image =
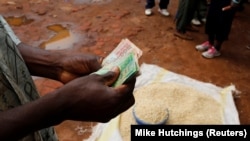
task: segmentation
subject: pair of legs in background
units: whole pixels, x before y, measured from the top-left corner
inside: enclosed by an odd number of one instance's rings
[[[208,3],[207,0],[199,0],[194,14],[193,18],[191,22],[193,25],[199,26],[203,24],[203,22],[204,24],[206,20],[207,10]]]
[[[183,39],[188,40],[193,40],[193,37],[192,37],[185,32],[189,31],[195,31],[197,32],[198,30],[191,26],[191,20],[193,19],[194,15],[195,12],[198,6],[200,0],[179,0],[179,2],[177,12],[175,17],[176,31],[174,34],[176,36]]]
[[[169,16],[170,14],[167,10],[167,8],[169,4],[169,0],[159,0],[159,7],[158,11],[163,15],[165,16]],[[154,0],[147,0],[147,2],[145,6],[145,15],[150,16],[148,15],[152,15],[153,11],[152,13],[152,8],[156,5],[156,1]]]
[[[211,2],[208,8],[208,11],[205,26],[205,32],[209,39],[200,45],[197,45],[196,48],[197,50],[203,52],[202,56],[206,58],[213,58],[221,55],[220,51],[223,43],[224,41],[228,40],[228,38],[231,28],[233,22],[234,16],[237,10],[236,8],[231,8],[227,10],[223,11],[222,9],[227,6],[231,5],[231,0],[211,0]]]

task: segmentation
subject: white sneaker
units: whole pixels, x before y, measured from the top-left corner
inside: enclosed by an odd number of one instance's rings
[[[148,15],[146,16],[152,15],[152,10],[150,9],[146,9],[145,11],[145,15]]]
[[[206,23],[206,18],[203,18],[200,20],[204,23]]]
[[[202,53],[202,56],[206,58],[209,58],[210,59],[221,55],[222,54],[213,47],[210,48],[206,51]]]
[[[197,45],[196,44],[196,48],[195,46],[196,50],[203,52],[208,50],[211,46],[212,48],[212,45],[208,42],[210,41],[205,41],[204,43]]]
[[[171,14],[166,10],[168,9],[158,9],[159,12],[164,16],[169,16]]]
[[[201,22],[197,19],[192,19],[191,23],[194,25],[198,25],[197,26],[201,25]]]

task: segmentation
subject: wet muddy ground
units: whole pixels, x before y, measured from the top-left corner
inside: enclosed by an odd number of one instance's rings
[[[169,17],[164,17],[157,12],[157,5],[154,9],[154,14],[148,17],[144,15],[144,10],[145,0],[132,0],[130,1],[120,0],[25,0],[0,0],[0,12],[6,19],[12,27],[14,31],[22,41],[35,47],[39,47],[45,49],[70,49],[82,52],[91,52],[105,57],[123,38],[128,38],[140,48],[144,51],[139,63],[144,63],[156,64],[168,70],[191,77],[198,80],[211,83],[221,87],[225,87],[229,85],[234,84],[240,93],[235,94],[235,101],[239,114],[241,124],[250,124],[250,85],[250,49],[246,47],[250,44],[250,4],[245,4],[244,10],[236,14],[229,39],[223,46],[220,57],[213,59],[204,59],[199,52],[194,49],[194,46],[206,40],[206,36],[204,33],[204,26],[199,26],[199,32],[193,33],[189,33],[194,37],[194,41],[185,41],[172,35],[175,30],[174,19],[178,2],[177,0],[171,0],[168,9],[171,14]],[[91,123],[66,121],[56,127],[59,136],[61,141],[80,141],[91,134],[91,129],[96,123]],[[61,83],[38,77],[35,81],[42,96],[43,95],[61,86]]]

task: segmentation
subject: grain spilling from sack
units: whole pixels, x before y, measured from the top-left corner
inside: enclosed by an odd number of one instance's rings
[[[223,109],[221,104],[212,97],[200,91],[199,91],[192,87],[187,85],[175,82],[167,82],[165,83],[161,82],[159,83],[155,83],[149,84],[139,88],[134,91],[135,101],[135,105],[142,108],[137,109],[141,109],[139,113],[145,116],[148,121],[156,121],[157,118],[154,116],[162,116],[158,113],[150,113],[150,108],[159,106],[166,107],[169,112],[169,116],[168,120],[166,124],[223,124]],[[128,109],[128,110],[121,114],[120,125],[120,131],[122,138],[126,141],[130,140],[130,124],[137,124],[133,118],[132,112],[132,108]]]

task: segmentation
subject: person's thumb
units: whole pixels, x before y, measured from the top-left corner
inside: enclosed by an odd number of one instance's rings
[[[113,68],[112,69],[112,70],[107,72],[107,73],[102,75],[102,77],[104,81],[105,85],[109,86],[113,84],[117,79],[119,76],[120,72],[119,67],[115,67]]]

